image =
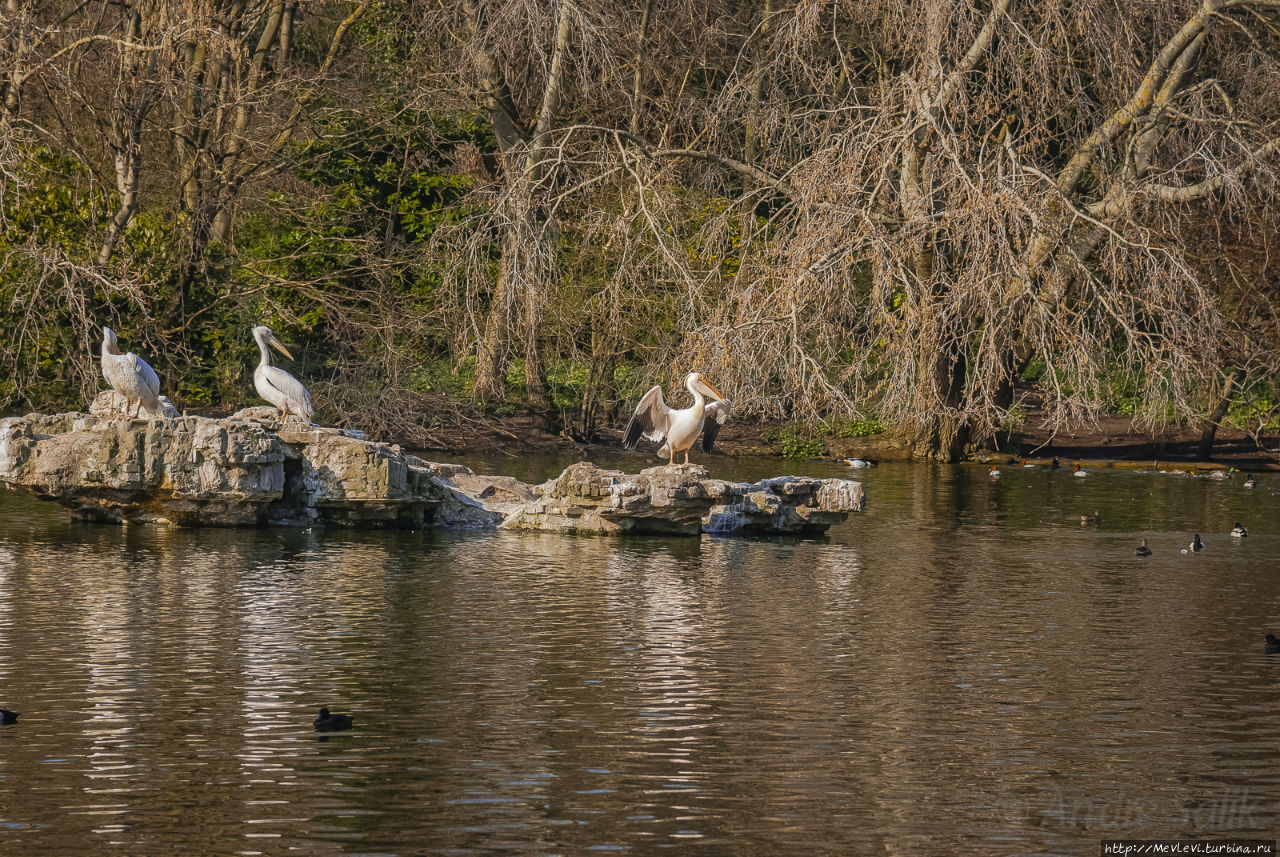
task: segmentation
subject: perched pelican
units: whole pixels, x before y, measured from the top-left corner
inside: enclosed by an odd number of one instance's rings
[[[1237,521],[1230,535],[1234,537],[1240,538],[1248,536],[1248,531],[1241,523]]]
[[[1141,539],[1140,544],[1135,551],[1135,555],[1141,557],[1147,557],[1152,555],[1152,551],[1147,544],[1147,540],[1145,537]]]
[[[113,390],[126,399],[125,411],[127,416],[131,405],[135,400],[138,404],[134,416],[139,416],[143,405],[152,413],[163,413],[159,395],[159,378],[155,371],[143,360],[132,352],[122,353],[118,346],[116,334],[110,328],[104,327],[101,357],[102,374]]]
[[[1088,476],[1088,471],[1081,468],[1078,463],[1073,466],[1073,471],[1072,475],[1075,477],[1083,478]]]
[[[1250,474],[1246,474],[1246,477],[1242,485],[1243,488],[1248,489],[1253,489],[1257,486],[1253,476]]]
[[[667,465],[675,465],[675,452],[684,451],[684,464],[689,464],[689,451],[701,433],[703,452],[709,452],[720,429],[727,420],[731,403],[696,371],[686,377],[684,385],[694,397],[693,406],[683,409],[671,409],[665,401],[660,386],[654,386],[642,397],[624,432],[623,447],[630,450],[635,448],[641,436],[653,441],[665,441],[658,454],[667,453],[669,460]],[[704,395],[713,397],[716,401],[706,405]]]
[[[1269,654],[1280,654],[1280,640],[1273,634],[1268,633],[1264,639],[1264,651]]]
[[[349,730],[353,728],[353,716],[344,714],[331,714],[326,707],[322,707],[314,721],[315,730],[323,732]]]
[[[255,326],[252,331],[261,353],[261,359],[254,373],[255,388],[260,396],[281,411],[281,422],[286,421],[290,414],[296,414],[309,424],[313,411],[309,394],[301,383],[286,371],[271,365],[268,344],[274,347],[292,360],[292,355],[276,338],[267,326]]]

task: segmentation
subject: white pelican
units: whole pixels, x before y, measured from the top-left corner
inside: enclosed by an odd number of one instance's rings
[[[291,414],[296,414],[309,423],[313,413],[309,392],[300,382],[286,371],[270,364],[268,343],[292,360],[292,355],[276,338],[267,326],[255,326],[252,331],[261,353],[261,359],[254,373],[255,388],[260,396],[281,411],[281,423],[285,422]]]
[[[157,372],[133,352],[121,353],[118,346],[116,334],[110,328],[104,327],[101,357],[102,374],[112,389],[126,400],[125,412],[127,416],[130,406],[135,400],[138,404],[135,416],[139,416],[143,405],[152,413],[163,413],[159,395],[159,380]]]
[[[731,403],[698,373],[694,372],[686,376],[684,385],[694,397],[693,406],[683,409],[671,409],[665,401],[660,386],[654,386],[642,397],[624,432],[623,448],[633,450],[641,436],[656,442],[665,441],[658,454],[666,453],[669,459],[668,464],[673,466],[676,451],[684,451],[684,464],[689,464],[689,451],[701,433],[703,451],[709,452],[721,427],[727,420]],[[707,405],[703,395],[712,397],[717,400]]]

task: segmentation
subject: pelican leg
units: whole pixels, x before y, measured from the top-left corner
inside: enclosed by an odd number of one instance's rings
[[[689,454],[689,450],[687,447],[684,451],[684,465],[690,465]]]
[[[669,454],[669,459],[668,466],[675,466],[674,456],[675,452],[674,448],[671,448]]]

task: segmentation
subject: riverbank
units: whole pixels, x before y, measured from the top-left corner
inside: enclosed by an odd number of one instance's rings
[[[1157,461],[1168,464],[1236,467],[1240,470],[1280,470],[1280,436],[1268,433],[1259,440],[1242,430],[1226,427],[1219,430],[1210,458],[1202,461],[1198,456],[1200,433],[1198,428],[1172,426],[1155,433],[1136,430],[1131,417],[1109,414],[1092,425],[1054,434],[1041,422],[1033,408],[1018,440],[1007,448],[975,451],[971,461],[996,463],[1021,459],[1079,461],[1093,466]],[[572,452],[587,460],[619,449],[625,418],[602,430],[595,442],[582,442],[566,432],[549,433],[530,415],[467,414],[458,410],[453,421],[425,431],[416,438],[372,435],[376,439],[441,456],[478,455],[544,455]],[[783,422],[755,422],[733,419],[720,432],[713,455],[739,457],[848,458],[859,457],[882,461],[912,460],[910,445],[891,432],[856,437],[822,434],[804,437],[804,428]],[[229,417],[233,408],[191,408],[188,413],[214,419]],[[692,460],[702,460],[703,454],[695,448]],[[640,451],[657,447],[642,441]]]
[[[1028,425],[1017,444],[1009,449],[976,451],[970,460],[986,462],[1012,461],[1021,459],[1079,461],[1095,466],[1102,463],[1158,462],[1181,465],[1227,466],[1243,470],[1280,470],[1280,438],[1265,435],[1262,446],[1246,432],[1231,428],[1220,428],[1210,459],[1203,461],[1198,458],[1200,430],[1190,427],[1170,427],[1156,434],[1137,431],[1130,417],[1115,415],[1101,418],[1096,425],[1054,434],[1042,425]],[[530,417],[505,417],[438,430],[439,446],[431,449],[444,453],[550,453],[574,450],[588,457],[603,450],[615,450],[620,446],[621,427],[603,432],[603,440],[585,444],[564,434],[556,435],[541,430]],[[786,457],[788,424],[729,422],[716,439],[716,455]],[[819,436],[821,451],[806,457],[869,458],[879,461],[911,460],[910,447],[890,432],[860,437]]]

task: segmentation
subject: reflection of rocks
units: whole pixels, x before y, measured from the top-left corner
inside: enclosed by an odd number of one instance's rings
[[[392,444],[370,442],[340,430],[291,422],[281,427],[273,409],[252,407],[220,421],[196,416],[167,419],[111,417],[114,392],[101,393],[88,414],[31,415],[0,421],[0,482],[63,504],[79,519],[223,526],[325,523],[352,526],[506,528],[565,532],[694,534],[706,532],[819,533],[863,507],[862,486],[846,480],[781,477],[750,485],[711,479],[703,466],[654,467],[634,476],[578,463],[550,482],[535,488],[508,477],[478,475],[463,466],[426,463]]]

